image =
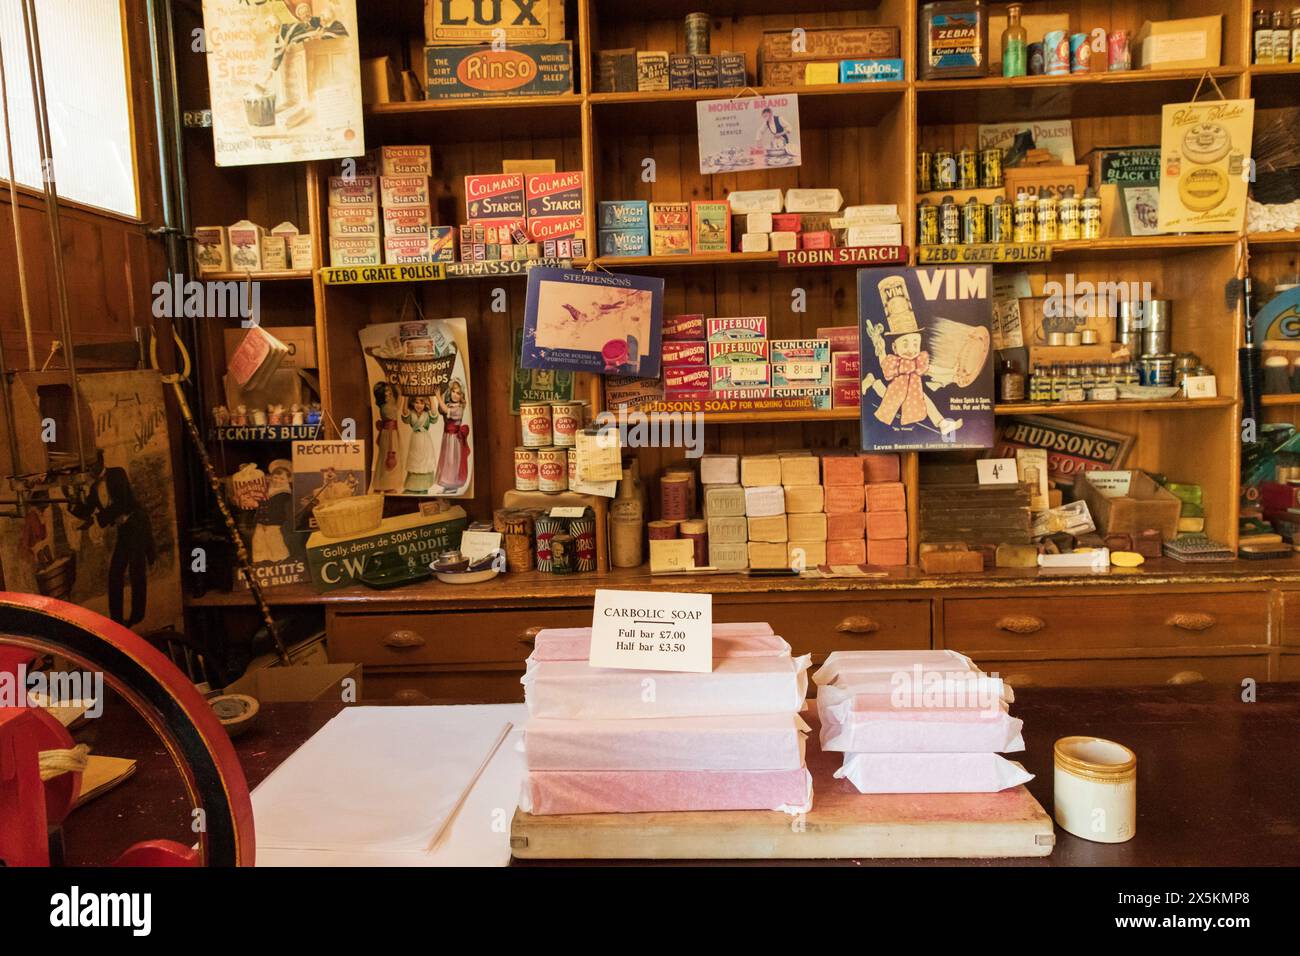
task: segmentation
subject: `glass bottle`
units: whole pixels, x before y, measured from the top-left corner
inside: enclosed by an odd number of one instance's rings
[[[1272,28],[1273,40],[1272,47],[1273,63],[1278,64],[1287,64],[1291,62],[1291,33],[1289,19],[1286,13],[1280,9],[1273,12],[1272,21]]]
[[[1004,359],[1001,363],[999,371],[999,386],[1000,400],[1005,403],[1014,402],[1023,402],[1025,398],[1025,377],[1011,359]]]
[[[1019,77],[1027,75],[1027,31],[1021,23],[1021,4],[1011,4],[1008,9],[1008,24],[1002,34],[1001,43],[1003,77]]]
[[[1253,14],[1253,23],[1252,27],[1253,41],[1254,63],[1258,65],[1267,65],[1274,63],[1272,51],[1273,36],[1270,16],[1266,10],[1256,10]]]
[[[1290,51],[1291,61],[1292,64],[1300,63],[1300,7],[1296,7],[1291,10],[1290,15],[1291,37]]]

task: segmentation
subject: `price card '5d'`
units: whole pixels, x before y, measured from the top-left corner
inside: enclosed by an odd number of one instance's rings
[[[591,646],[589,662],[592,667],[707,673],[712,670],[712,595],[706,594],[598,589],[595,593]]]

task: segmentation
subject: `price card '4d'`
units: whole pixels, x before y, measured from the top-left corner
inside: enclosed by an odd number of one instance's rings
[[[595,593],[591,647],[589,663],[594,667],[706,673],[712,671],[712,596],[708,594],[597,589]]]

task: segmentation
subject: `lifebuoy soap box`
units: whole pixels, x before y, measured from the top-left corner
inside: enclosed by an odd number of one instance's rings
[[[991,339],[992,305],[992,268],[985,265],[932,268],[888,267],[858,271],[861,448],[868,452],[915,450],[935,451],[990,448],[994,439],[993,375]]]
[[[428,567],[441,551],[458,549],[461,536],[468,524],[466,512],[460,506],[452,506],[434,516],[417,513],[384,519],[377,529],[343,537],[330,537],[317,530],[307,540],[307,562],[313,584],[318,591],[327,591],[352,585],[358,582],[366,564],[376,554],[395,554],[411,570]]]
[[[507,96],[560,95],[573,92],[572,44],[568,41],[548,43],[527,43],[499,49],[483,45],[426,47],[426,95],[428,99],[466,99]]]

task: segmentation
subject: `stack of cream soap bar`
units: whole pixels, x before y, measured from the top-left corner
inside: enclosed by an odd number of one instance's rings
[[[1022,721],[1008,714],[1014,694],[1000,678],[982,673],[969,658],[949,650],[937,651],[840,651],[831,654],[815,675],[822,750],[844,753],[842,765],[834,776],[849,780],[861,793],[938,793],[995,792],[1025,783],[1033,777],[1022,766],[999,755],[1023,751]]]
[[[522,680],[529,716],[522,741],[527,767],[520,808],[540,815],[559,814],[761,809],[803,813],[812,805],[811,777],[804,762],[807,725],[799,715],[806,705],[808,657],[792,657],[789,645],[766,624],[715,624],[713,672],[685,673],[597,668],[589,666],[590,628],[540,630]]]

